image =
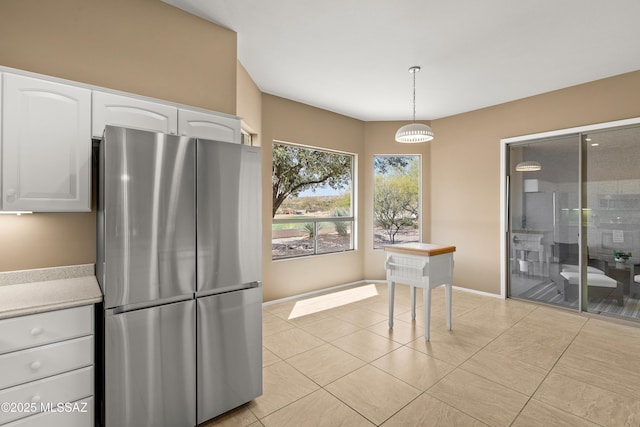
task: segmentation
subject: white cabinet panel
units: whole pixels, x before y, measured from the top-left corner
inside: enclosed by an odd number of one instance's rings
[[[54,407],[51,411],[42,413],[18,420],[12,423],[6,424],[6,427],[53,427],[57,426],[72,427],[89,427],[94,425],[94,401],[93,396],[76,402],[64,402],[63,407]]]
[[[178,115],[180,135],[226,142],[237,143],[241,143],[241,128],[239,119],[185,109],[179,109]]]
[[[5,73],[3,79],[2,144],[2,210],[22,210],[50,212],[73,211],[90,211],[91,158],[90,116],[91,90],[28,77]]]
[[[78,337],[93,334],[93,309],[90,305],[67,309],[0,320],[0,354]]]
[[[177,134],[177,107],[148,101],[99,91],[93,91],[93,114],[92,135],[96,138],[102,138],[105,125],[111,125],[153,131],[169,134]]]
[[[75,369],[92,365],[94,360],[93,349],[93,335],[79,338],[0,355],[0,389],[25,383]]]
[[[90,366],[85,368],[79,369],[6,389],[0,391],[0,401],[18,405],[22,407],[10,408],[16,411],[0,411],[0,425],[4,423],[28,416],[41,411],[48,409],[49,405],[55,406],[59,403],[73,402],[93,395],[94,385],[94,368]]]

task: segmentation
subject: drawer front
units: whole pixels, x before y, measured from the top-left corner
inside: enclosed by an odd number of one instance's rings
[[[55,406],[59,403],[73,402],[94,395],[94,377],[93,366],[57,375],[22,385],[0,390],[0,403],[9,404],[9,411],[0,411],[0,425],[12,421],[29,416]]]
[[[94,401],[93,397],[89,397],[52,410],[24,418],[18,420],[5,425],[4,427],[63,427],[90,427],[94,426]]]
[[[89,336],[34,348],[0,355],[0,389],[6,388],[80,368],[93,365],[93,337]]]
[[[6,319],[0,321],[0,354],[78,337],[93,334],[93,305],[74,308]]]

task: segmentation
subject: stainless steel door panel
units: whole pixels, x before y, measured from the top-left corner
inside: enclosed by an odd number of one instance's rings
[[[118,314],[105,316],[105,423],[107,427],[143,426],[190,427],[195,425],[196,400],[195,365],[195,300]]]
[[[241,145],[203,140],[197,140],[197,212],[198,234],[198,279],[197,292],[214,290],[223,291],[233,289],[240,285],[261,280],[261,203],[260,148]]]
[[[99,224],[99,232],[104,235],[99,240],[105,247],[98,249],[100,264],[99,273],[104,267],[103,288],[107,308],[172,297],[195,292],[195,141],[187,138],[129,129],[107,126],[104,140],[101,144],[101,163],[102,167],[100,187],[99,216],[103,215]]]
[[[200,423],[247,402],[262,394],[262,287],[226,293],[197,299],[198,338],[197,365],[198,412],[197,421]]]

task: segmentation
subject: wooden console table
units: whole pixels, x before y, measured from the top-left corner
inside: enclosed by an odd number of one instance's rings
[[[389,327],[393,328],[395,283],[410,285],[411,307],[412,320],[415,320],[416,312],[416,288],[423,288],[425,326],[425,340],[429,341],[430,331],[431,289],[445,284],[445,293],[447,316],[447,328],[451,330],[452,285],[453,277],[453,254],[456,250],[455,246],[447,246],[423,243],[405,243],[407,244],[388,245],[384,248],[387,255],[385,266],[388,285],[389,299]]]

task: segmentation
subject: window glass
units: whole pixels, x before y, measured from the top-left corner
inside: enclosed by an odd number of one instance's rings
[[[374,226],[373,235],[374,249],[381,249],[386,245],[420,241],[420,155],[404,155],[400,156],[388,155],[374,156]]]
[[[353,235],[354,222],[353,211],[353,176],[354,158],[352,154],[333,152],[319,149],[275,142],[273,146],[272,191],[273,202],[272,207],[272,259],[278,259],[354,250]]]

